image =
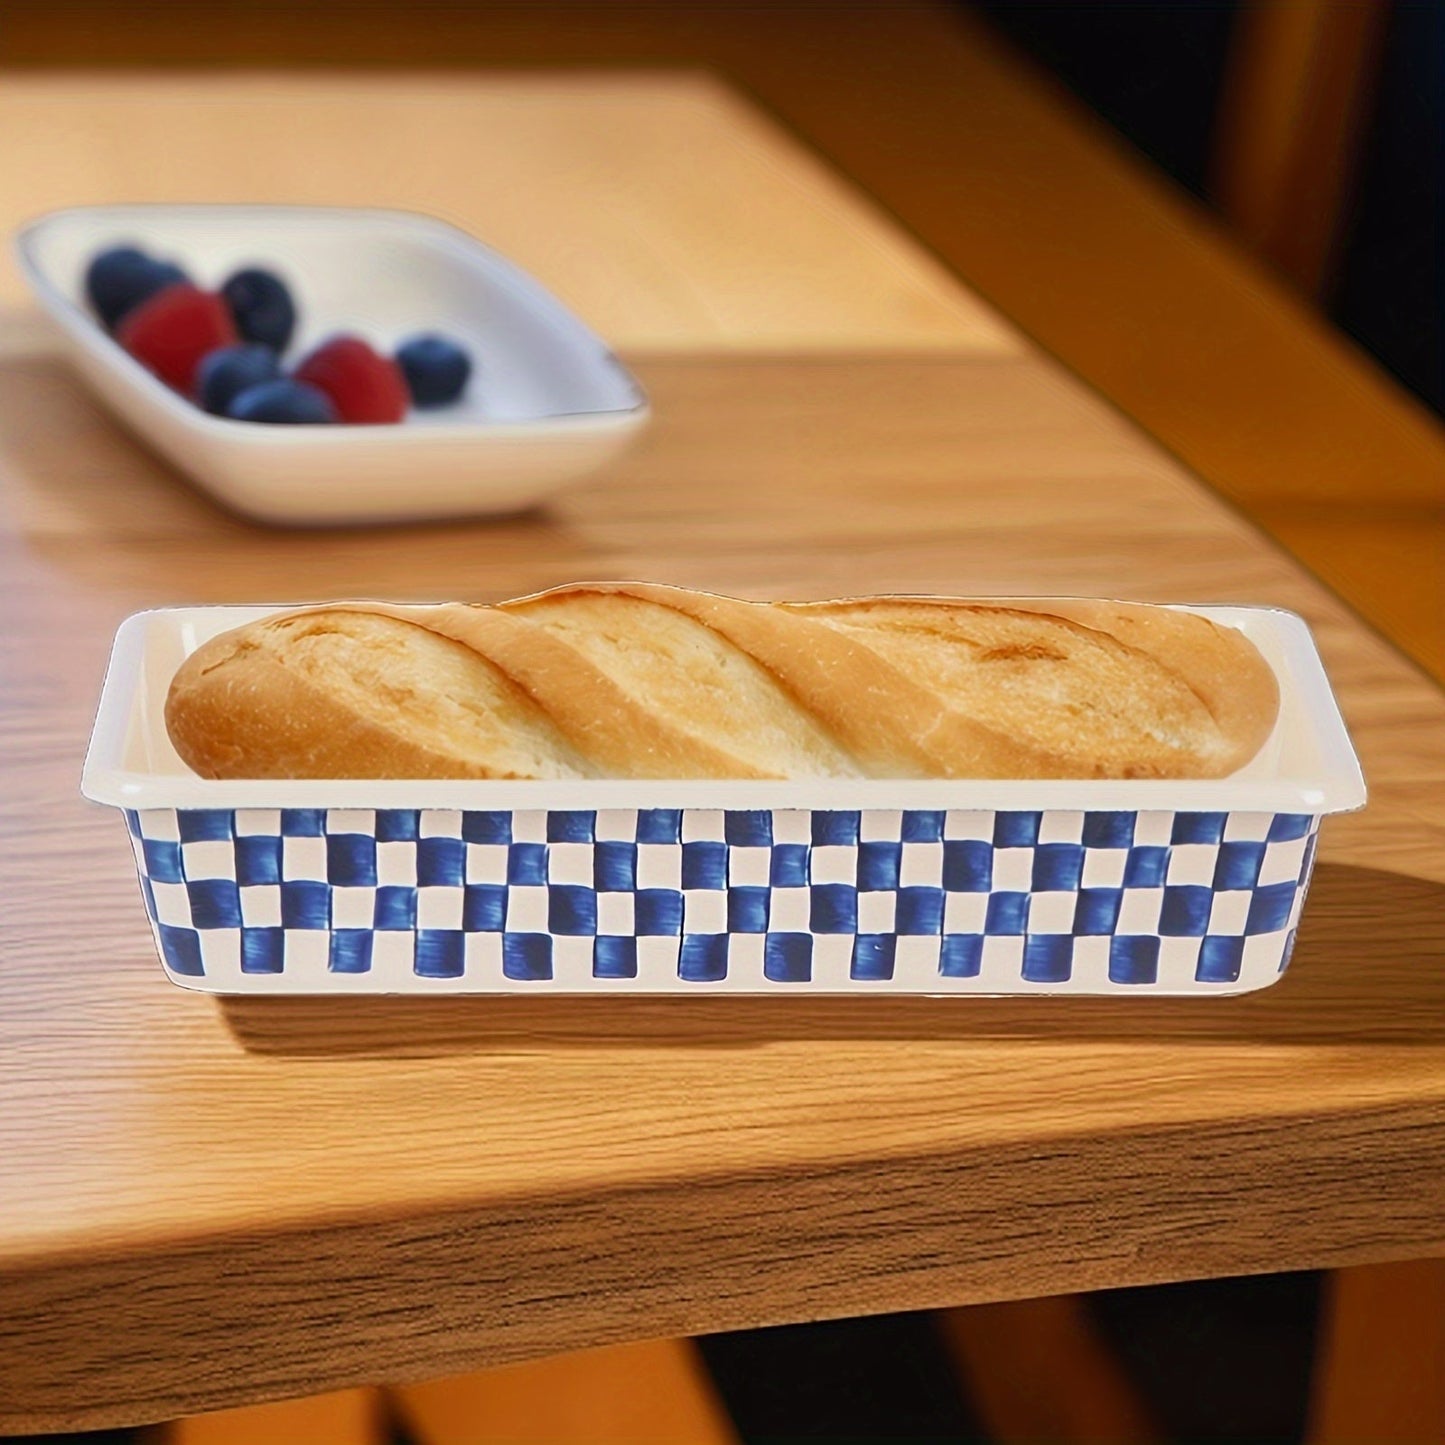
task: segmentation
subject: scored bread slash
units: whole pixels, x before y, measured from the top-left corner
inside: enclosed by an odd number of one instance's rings
[[[171,741],[190,768],[207,778],[898,778],[1221,778],[1248,764],[1269,737],[1279,710],[1279,685],[1269,664],[1244,634],[1192,613],[1156,606],[1115,602],[877,597],[814,603],[757,603],[644,582],[572,585],[495,606],[346,603],[277,614],[213,638],[184,661],[172,682],[164,713]]]

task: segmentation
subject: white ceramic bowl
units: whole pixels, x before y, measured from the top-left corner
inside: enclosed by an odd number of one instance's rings
[[[600,339],[525,272],[461,231],[434,219],[407,212],[257,205],[139,205],[76,208],[50,214],[23,227],[16,241],[22,268],[38,299],[60,326],[76,367],[113,412],[138,435],[229,507],[268,522],[304,525],[408,520],[517,511],[594,471],[620,451],[644,426],[650,413],[642,387]],[[288,359],[337,330],[357,331],[383,351],[412,333],[435,330],[454,336],[471,351],[477,369],[467,395],[452,407],[410,413],[404,423],[384,426],[280,426],[237,422],[207,414],[172,391],[124,352],[94,319],[84,299],[84,269],[97,250],[125,242],[177,262],[201,285],[215,286],[242,264],[266,265],[286,277],[296,294],[301,320]]]

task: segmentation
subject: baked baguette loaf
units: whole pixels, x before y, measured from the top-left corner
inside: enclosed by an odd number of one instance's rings
[[[1258,751],[1274,726],[1279,693],[1272,669],[1243,634],[1192,614],[1156,606],[1087,601],[872,598],[811,603],[755,603],[657,584],[572,585],[495,606],[344,603],[279,614],[216,637],[187,658],[171,684],[164,715],[176,751],[195,772],[211,778],[792,778],[825,776],[1027,778],[1208,778],[1235,772]]]

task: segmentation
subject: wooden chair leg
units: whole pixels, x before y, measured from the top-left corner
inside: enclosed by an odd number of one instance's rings
[[[395,1411],[420,1445],[631,1445],[736,1445],[737,1435],[694,1345],[686,1339],[666,1339],[585,1351],[386,1391]]]
[[[1384,0],[1266,0],[1241,6],[1219,113],[1212,189],[1242,239],[1310,295],[1319,295],[1328,277],[1335,243],[1349,198],[1351,178],[1377,80],[1387,6]]]
[[[1411,1445],[1436,1445],[1445,1440],[1445,1259],[1353,1267],[1332,1272],[1326,1284],[1316,1365],[1309,1437],[1312,1445],[1361,1445],[1366,1442],[1407,1442]]]
[[[304,1398],[197,1415],[163,1425],[148,1435],[160,1445],[384,1445],[390,1436],[386,1426],[384,1403],[375,1389],[353,1389]]]
[[[956,1308],[940,1312],[939,1323],[971,1400],[991,1438],[1001,1445],[1048,1442],[1052,1445],[1071,1445],[1075,1442],[1104,1442],[1108,1445],[1152,1445],[1165,1437],[1121,1367],[1093,1327],[1080,1296],[1058,1297]]]

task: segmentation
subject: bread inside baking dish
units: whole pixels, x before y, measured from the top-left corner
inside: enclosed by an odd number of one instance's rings
[[[1222,777],[1244,765],[1267,739],[1278,711],[1278,685],[1268,664],[1243,634],[1181,610],[1117,602],[879,598],[791,604],[756,603],[654,584],[591,584],[563,588],[493,607],[341,603],[263,619],[207,642],[178,669],[166,704],[167,727],[181,757],[202,776],[266,778],[805,778],[809,777],[1148,778]]]

